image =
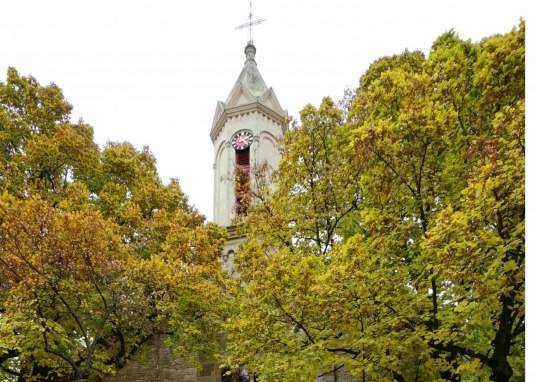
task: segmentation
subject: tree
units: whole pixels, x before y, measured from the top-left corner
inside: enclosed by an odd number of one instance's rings
[[[452,30],[437,38],[427,59],[421,52],[407,52],[378,60],[365,72],[348,108],[334,113],[342,119],[325,118],[326,102],[313,114],[309,106],[302,111],[302,126],[295,126],[284,142],[284,156],[275,179],[276,192],[256,192],[257,200],[247,218],[251,234],[237,261],[240,276],[236,290],[242,314],[229,325],[230,362],[245,364],[268,380],[311,380],[319,374],[344,368],[362,380],[469,380],[474,377],[502,381],[523,378],[525,308],[524,187],[525,129],[524,72],[524,22],[505,36],[493,36],[476,44],[459,39]],[[310,168],[323,170],[309,172],[305,182],[297,175]],[[328,141],[319,138],[328,125]]]
[[[14,68],[8,68],[6,84],[0,82],[0,161],[2,172],[0,179],[0,186],[15,194],[26,192],[25,196],[38,192],[43,198],[57,202],[57,195],[71,180],[82,180],[93,192],[95,187],[90,180],[95,178],[94,174],[98,169],[99,148],[93,141],[93,129],[81,120],[76,124],[71,123],[70,114],[72,107],[64,98],[60,89],[55,85],[41,86],[34,77],[21,77]]]
[[[3,199],[1,239],[3,244],[0,251],[3,275],[8,291],[1,302],[4,310],[0,328],[2,332],[2,349],[16,354],[19,365],[15,370],[7,367],[3,369],[23,378],[29,374],[45,379],[60,380],[70,367],[73,379],[87,378],[92,368],[108,373],[111,369],[101,364],[105,360],[97,347],[109,329],[111,319],[116,310],[126,304],[129,261],[127,252],[122,251],[119,238],[94,209],[72,212],[65,212],[51,207],[38,198],[22,201],[10,200],[5,195]]]
[[[154,157],[146,147],[140,152],[128,143],[108,143],[102,153],[92,139],[92,128],[84,123],[72,124],[69,119],[70,107],[55,84],[43,88],[33,77],[20,77],[14,69],[9,69],[7,84],[0,83],[1,148],[0,250],[0,376],[2,380],[73,381],[115,372],[155,334],[168,334],[167,342],[174,351],[189,359],[198,351],[212,354],[216,349],[213,336],[220,331],[227,304],[223,292],[224,275],[218,261],[225,239],[224,231],[215,225],[205,223],[205,218],[189,205],[176,180],[164,185],[157,175]]]
[[[308,104],[301,113],[301,126],[296,126],[287,132],[283,141],[283,156],[273,180],[265,166],[253,170],[251,181],[251,202],[244,224],[244,230],[250,239],[236,259],[237,278],[235,288],[236,298],[239,302],[238,316],[232,319],[228,340],[228,351],[240,357],[228,359],[235,366],[245,364],[248,369],[267,378],[291,381],[300,380],[304,374],[310,379],[316,375],[317,368],[330,361],[311,344],[319,341],[316,332],[308,327],[309,322],[326,318],[316,303],[316,279],[327,267],[332,248],[344,239],[343,233],[354,229],[351,219],[359,200],[358,175],[352,160],[353,152],[349,130],[343,122],[342,109],[326,97],[318,109]],[[318,336],[331,335],[321,332]]]
[[[291,129],[285,134],[282,145],[283,149],[283,157],[274,180],[270,175],[270,170],[261,165],[253,170],[251,196],[255,201],[249,209],[245,230],[252,236],[264,237],[268,246],[284,245],[293,249],[324,256],[340,238],[340,232],[344,229],[350,229],[343,224],[349,222],[349,217],[356,207],[359,194],[357,182],[358,173],[353,164],[349,130],[343,122],[342,110],[330,98],[325,98],[318,109],[309,104],[301,111],[301,126]],[[272,189],[273,181],[277,186]]]

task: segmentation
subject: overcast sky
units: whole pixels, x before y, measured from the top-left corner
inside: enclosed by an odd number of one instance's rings
[[[94,127],[96,141],[102,147],[106,141],[129,141],[139,149],[147,144],[157,159],[159,174],[164,182],[176,176],[190,200],[207,218],[212,219],[213,149],[209,134],[217,100],[225,100],[242,68],[245,58],[243,51],[249,37],[247,31],[234,30],[236,26],[248,21],[249,0],[226,0],[186,1],[156,0],[150,1],[0,0],[0,80],[5,81],[7,66],[14,66],[23,75],[33,75],[42,84],[56,83],[73,106],[73,121],[81,117]],[[317,106],[325,95],[338,99],[346,88],[355,88],[360,77],[374,60],[384,56],[401,53],[404,49],[419,50],[427,54],[433,41],[442,33],[453,28],[464,39],[476,41],[496,33],[503,34],[519,24],[520,17],[527,19],[527,0],[488,1],[452,0],[439,2],[429,0],[379,1],[335,0],[325,1],[253,0],[253,17],[267,19],[253,31],[258,67],[267,85],[273,87],[283,108],[295,117],[307,102]]]

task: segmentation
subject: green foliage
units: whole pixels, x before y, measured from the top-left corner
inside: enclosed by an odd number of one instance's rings
[[[524,22],[504,36],[493,36],[476,44],[461,40],[452,30],[437,38],[427,59],[421,52],[407,52],[375,61],[361,79],[359,88],[338,105],[326,98],[318,109],[306,105],[301,114],[301,125],[294,125],[283,140],[283,159],[272,179],[262,174],[252,178],[251,209],[245,221],[249,239],[236,259],[238,273],[234,293],[239,303],[236,316],[229,323],[229,365],[243,364],[268,381],[312,380],[323,372],[337,373],[342,366],[353,375],[368,380],[523,380],[524,356],[525,294],[525,155],[524,44],[525,26]]]
[[[226,237],[223,229],[205,222],[205,218],[187,204],[187,199],[175,179],[165,186],[157,175],[154,156],[145,148],[139,152],[129,143],[110,143],[101,151],[93,141],[93,129],[81,121],[77,124],[70,123],[70,107],[57,85],[42,86],[32,77],[22,77],[13,69],[9,69],[6,84],[0,82],[0,326],[0,379],[14,378],[27,381],[80,380],[115,372],[154,335],[166,333],[171,348],[187,358],[197,351],[212,354],[217,350],[213,339],[220,333],[227,304],[222,291],[225,279],[218,260]]]
[[[269,246],[283,245],[306,254],[325,255],[339,238],[344,224],[354,210],[359,196],[355,181],[358,175],[351,160],[352,153],[351,140],[348,129],[342,122],[341,110],[327,97],[317,110],[309,104],[301,113],[301,126],[290,129],[285,135],[283,143],[283,158],[279,165],[278,177],[271,179],[266,168],[255,169],[252,181],[253,202],[249,209],[246,229],[252,237],[258,236],[265,238],[264,242]],[[272,196],[270,184],[274,181],[276,186]]]
[[[0,81],[0,163],[2,170],[0,185],[3,189],[7,188],[12,194],[19,195],[24,191],[26,196],[36,194],[53,201],[58,201],[58,195],[70,180],[83,180],[93,191],[94,186],[89,180],[94,177],[98,168],[99,154],[97,145],[93,141],[93,129],[82,121],[72,124],[69,117],[72,106],[66,102],[59,88],[53,84],[43,87],[32,77],[21,77],[15,69],[9,68],[5,85]]]

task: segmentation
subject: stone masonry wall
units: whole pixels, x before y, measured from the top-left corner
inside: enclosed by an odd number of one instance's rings
[[[200,371],[186,362],[181,358],[172,354],[170,350],[163,342],[163,338],[158,337],[146,343],[145,348],[132,359],[128,361],[125,367],[118,371],[116,375],[104,377],[101,382],[222,382],[221,371],[218,366],[214,361],[201,359],[203,367]],[[314,380],[314,382],[357,382],[361,380],[348,373],[346,369],[343,368],[336,371],[336,376],[334,373],[326,374]]]
[[[213,362],[203,362],[204,367],[202,370],[198,370],[186,362],[181,358],[172,354],[170,350],[163,342],[163,338],[156,338],[146,344],[146,349],[132,359],[128,361],[125,367],[118,371],[116,375],[106,377],[101,380],[104,382],[220,382],[220,376],[217,375],[219,370]]]
[[[333,373],[327,374],[315,379],[314,382],[358,382],[359,380],[348,372],[346,368],[342,368]]]

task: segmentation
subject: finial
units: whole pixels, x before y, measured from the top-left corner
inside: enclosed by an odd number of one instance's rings
[[[250,5],[249,22],[239,25],[234,29],[239,30],[247,28],[249,29],[249,38],[248,45],[253,45],[252,29],[254,25],[255,26],[258,25],[267,20],[265,19],[261,19],[253,20],[252,4],[249,0]]]
[[[256,48],[255,47],[250,41],[245,48],[246,61],[251,60],[251,61],[255,61]]]

